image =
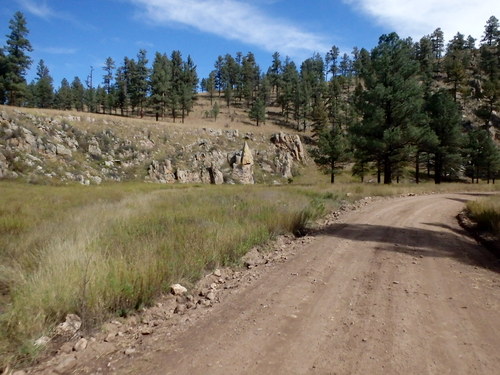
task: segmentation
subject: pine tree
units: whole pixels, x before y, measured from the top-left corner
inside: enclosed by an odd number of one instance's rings
[[[196,66],[194,62],[189,55],[187,59],[183,66],[182,89],[181,95],[181,99],[182,121],[184,123],[185,116],[189,115],[190,111],[192,110],[193,104],[196,98],[198,82],[198,78],[196,70]]]
[[[174,123],[178,116],[182,106],[181,101],[184,94],[184,66],[181,53],[180,51],[173,51],[170,58],[171,64],[171,76],[170,80],[171,84],[171,91],[168,97],[168,101],[167,106],[172,116]]]
[[[482,90],[479,95],[486,102],[477,110],[477,115],[484,120],[486,126],[491,119],[494,111],[500,110],[500,31],[497,18],[491,16],[485,27],[485,30],[480,49],[480,67],[482,74]]]
[[[71,90],[72,106],[78,111],[83,111],[84,109],[84,105],[85,89],[79,77],[74,77],[74,78],[71,84]]]
[[[131,82],[131,68],[133,69],[135,65],[128,57],[124,57],[123,65],[116,70],[115,83],[116,101],[116,105],[120,108],[120,112],[122,116],[128,114],[128,109],[130,104],[130,100],[129,89]]]
[[[313,156],[317,164],[327,170],[330,175],[330,181],[333,185],[335,181],[335,176],[338,172],[339,167],[339,163],[347,161],[349,157],[348,152],[348,146],[347,139],[340,127],[335,125],[333,126],[323,128],[318,135],[317,148],[313,150]]]
[[[260,69],[256,62],[255,57],[253,53],[249,52],[246,56],[243,57],[241,70],[242,80],[242,89],[243,95],[248,107],[252,103],[255,96],[257,90],[260,77]]]
[[[167,108],[168,96],[171,90],[171,81],[170,62],[166,54],[161,54],[157,51],[153,65],[150,80],[150,87],[151,95],[150,100],[155,112],[156,121],[158,121],[159,117],[163,118]]]
[[[279,52],[275,52],[272,56],[272,62],[271,66],[268,70],[267,74],[271,86],[276,98],[279,98],[280,94],[280,90],[282,85],[282,72],[283,68]]]
[[[250,119],[256,121],[256,125],[259,127],[260,123],[265,123],[266,113],[266,107],[264,101],[259,98],[255,100],[255,101],[251,107],[249,114]]]
[[[460,113],[456,104],[447,92],[443,91],[439,91],[431,96],[426,103],[426,109],[429,115],[430,121],[430,128],[437,137],[437,144],[431,149],[434,161],[434,179],[436,184],[440,184],[445,176],[449,176],[458,175],[458,171],[461,164],[461,148],[463,143],[460,125]]]
[[[354,136],[355,146],[370,155],[371,160],[377,163],[380,178],[381,168],[383,168],[384,184],[391,184],[394,170],[407,160],[411,152],[416,132],[415,127],[422,123],[424,119],[422,108],[422,90],[418,80],[418,64],[415,60],[411,42],[407,40],[402,40],[396,33],[380,36],[379,44],[372,51],[369,65],[364,63],[361,69],[361,77],[364,82],[365,90],[358,90],[357,106],[362,118],[361,122],[351,128]]]
[[[42,108],[49,108],[52,106],[54,97],[53,80],[50,75],[48,67],[45,64],[43,59],[38,62],[37,68],[37,78],[35,86],[35,102],[37,107]]]
[[[110,57],[108,57],[105,62],[103,69],[106,73],[103,77],[103,82],[104,88],[106,92],[106,97],[104,105],[105,107],[109,112],[110,115],[112,110],[115,106],[115,95],[113,82],[114,72],[115,68],[116,68],[114,60]]]
[[[328,76],[329,72],[334,78],[337,74],[339,69],[338,64],[338,59],[340,52],[339,48],[336,46],[332,46],[332,48],[326,54],[324,67],[325,65],[325,80],[328,80]]]
[[[289,123],[289,119],[292,112],[293,108],[294,99],[298,90],[299,86],[299,74],[296,66],[294,62],[287,57],[284,62],[282,78],[282,88],[280,94],[278,98],[278,103],[282,109],[282,114],[284,117],[286,125]]]
[[[431,35],[430,37],[432,44],[432,50],[434,57],[435,64],[434,65],[434,72],[436,73],[440,72],[441,68],[441,61],[442,55],[444,51],[444,34],[441,28],[437,28]]]
[[[470,55],[470,50],[466,49],[466,42],[463,34],[457,33],[453,39],[449,43],[447,47],[447,52],[444,61],[444,69],[447,75],[447,81],[452,84],[452,93],[455,103],[457,100],[457,95],[464,83],[466,76],[466,70],[470,63],[471,56]]]
[[[224,63],[223,57],[219,55],[214,65],[215,69],[215,87],[218,91],[219,97],[221,96],[221,93],[224,88],[223,74],[222,70]]]
[[[60,87],[55,96],[55,99],[56,107],[63,110],[71,110],[72,108],[73,101],[72,94],[72,90],[68,81],[66,78],[63,78]]]
[[[7,81],[6,83],[8,69],[7,68],[7,59],[4,53],[3,48],[0,48],[0,104],[4,104],[7,100]]]
[[[32,50],[31,44],[27,38],[29,31],[26,25],[26,20],[24,16],[21,12],[16,12],[13,17],[9,22],[9,29],[12,31],[7,36],[7,46],[4,48],[6,55],[2,58],[4,65],[2,78],[3,84],[4,95],[7,99],[8,104],[13,105],[18,105],[22,104],[22,99],[26,89],[25,75],[32,62],[31,58],[26,54]]]
[[[464,156],[467,162],[466,174],[474,181],[479,182],[479,178],[486,178],[488,182],[495,179],[500,172],[500,152],[498,146],[493,140],[489,132],[484,128],[477,128],[468,132],[467,143],[464,149]]]
[[[149,70],[147,66],[148,61],[147,57],[147,53],[144,49],[140,49],[137,55],[137,62],[130,60],[129,72],[130,74],[130,82],[128,86],[128,92],[130,96],[130,101],[132,108],[132,110],[137,109],[139,117],[142,117],[144,112],[144,105],[148,91],[148,82]]]
[[[220,108],[218,102],[216,101],[213,105],[211,112],[211,116],[213,117],[215,122],[216,122],[218,116],[220,111]]]
[[[494,46],[498,44],[500,40],[500,28],[498,19],[494,16],[491,16],[488,20],[485,27],[485,31],[483,37],[480,42],[482,42],[488,46]]]
[[[210,101],[211,105],[213,102],[213,100],[215,93],[216,88],[215,83],[215,71],[212,71],[209,75],[208,79],[207,80],[207,92],[209,93]]]

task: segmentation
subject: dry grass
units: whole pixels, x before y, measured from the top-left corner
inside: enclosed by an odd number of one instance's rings
[[[293,133],[297,132],[291,127],[284,127],[270,120],[263,125],[258,127],[249,119],[247,111],[244,107],[238,106],[227,107],[223,98],[214,97],[214,101],[218,101],[220,106],[220,112],[215,122],[213,118],[207,118],[204,113],[212,108],[207,94],[198,94],[198,98],[194,105],[193,111],[186,118],[183,124],[179,118],[175,122],[170,118],[161,119],[156,123],[154,116],[146,116],[142,119],[136,116],[130,116],[126,117],[117,115],[101,114],[83,112],[49,109],[27,108],[17,109],[13,107],[0,105],[0,111],[4,111],[9,114],[16,109],[36,116],[51,117],[67,117],[68,115],[81,117],[83,121],[70,123],[78,128],[90,131],[100,131],[106,129],[107,124],[113,124],[113,129],[117,134],[126,138],[130,137],[139,132],[147,132],[160,133],[167,128],[172,131],[179,130],[194,130],[206,128],[229,130],[235,129],[241,132],[269,135],[282,131]],[[268,110],[279,111],[279,108],[271,108]],[[92,118],[92,121],[85,121],[87,117]]]
[[[233,186],[169,187],[149,184],[120,184],[86,188],[78,186],[60,187],[32,186],[3,182],[0,187],[5,192],[0,199],[0,220],[2,227],[1,282],[4,298],[0,320],[0,351],[3,364],[29,359],[33,351],[33,340],[47,333],[70,312],[81,316],[88,327],[114,314],[125,314],[150,302],[173,282],[193,283],[207,270],[216,266],[233,264],[254,245],[264,242],[278,233],[301,232],[306,224],[322,213],[323,203],[311,195],[290,187],[277,188]]]
[[[498,196],[493,196],[491,197],[485,198],[467,203],[467,215],[478,225],[478,229],[491,232],[495,234],[500,234],[500,200]]]

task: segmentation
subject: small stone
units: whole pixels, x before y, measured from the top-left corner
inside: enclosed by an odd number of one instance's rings
[[[393,285],[394,284],[396,285],[400,283],[397,281],[393,281]]]
[[[106,342],[110,342],[115,338],[116,334],[117,333],[109,333],[104,340]]]
[[[178,304],[175,309],[174,312],[175,313],[182,315],[185,313],[187,308],[185,304]]]
[[[57,333],[61,335],[68,334],[73,334],[77,332],[80,328],[82,324],[81,319],[80,317],[74,314],[68,314],[66,317],[65,322],[62,323],[57,326],[56,331]]]
[[[216,297],[215,294],[216,293],[210,292],[206,295],[206,298],[210,301],[214,301]]]
[[[78,342],[74,345],[74,349],[77,353],[78,352],[85,350],[87,348],[88,342],[85,338],[81,338],[81,339],[77,341]]]
[[[213,275],[217,277],[221,277],[222,275],[221,271],[218,269],[216,269],[213,273]]]
[[[217,289],[217,284],[215,283],[213,283],[210,285],[210,289],[214,290]]]
[[[58,364],[54,370],[57,374],[66,374],[70,372],[76,365],[76,357],[72,355],[63,358],[59,364]]]
[[[152,331],[150,327],[145,327],[141,330],[141,334],[144,335],[148,335],[152,334]]]
[[[127,348],[124,352],[125,355],[129,356],[136,352],[136,349],[132,348]]]
[[[178,296],[182,295],[187,292],[187,288],[179,284],[173,284],[171,287],[171,291],[174,295]]]
[[[59,350],[60,353],[70,354],[73,350],[73,345],[69,342],[67,342],[63,344]]]
[[[176,297],[176,301],[178,304],[182,304],[186,302],[187,300],[187,298],[183,296],[178,296]]]

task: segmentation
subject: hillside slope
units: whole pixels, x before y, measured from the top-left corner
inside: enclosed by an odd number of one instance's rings
[[[152,118],[138,119],[85,113],[5,107],[0,107],[0,178],[23,178],[31,182],[60,181],[75,181],[85,184],[99,184],[104,181],[142,180],[166,183],[180,182],[185,183],[279,183],[293,176],[296,169],[307,162],[307,156],[299,137],[288,129],[288,134],[281,132],[281,128],[272,124],[256,127],[248,121],[245,113],[239,109],[223,109],[217,121],[204,115],[209,104],[209,100],[201,96],[194,111],[184,124],[163,121],[155,122]],[[243,151],[246,142],[251,152],[251,158],[243,160]]]

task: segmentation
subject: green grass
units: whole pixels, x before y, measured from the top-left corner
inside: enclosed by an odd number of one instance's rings
[[[149,304],[175,281],[191,285],[213,267],[238,264],[242,255],[255,245],[264,243],[274,236],[286,233],[303,234],[309,224],[324,213],[339,206],[342,201],[380,195],[384,196],[434,191],[495,190],[493,185],[443,185],[439,187],[430,184],[381,186],[372,184],[355,184],[301,183],[279,186],[211,186],[165,185],[137,183],[105,184],[101,186],[43,186],[0,181],[0,367],[31,360],[35,352],[32,341],[50,332],[70,312],[81,316],[86,327],[92,327],[113,315],[123,315]]]
[[[477,223],[478,229],[488,231],[498,235],[500,232],[500,200],[498,196],[494,197],[490,197],[468,202],[467,205],[467,213],[471,220]]]

